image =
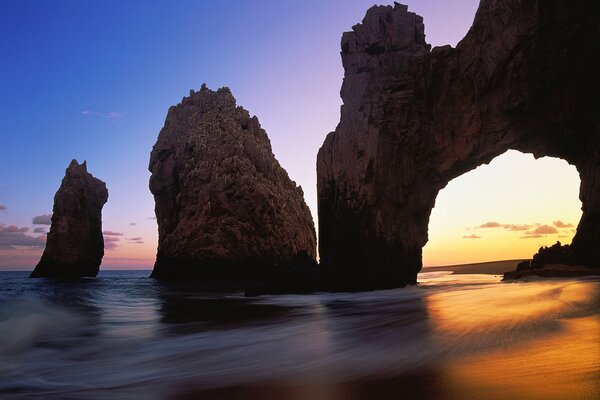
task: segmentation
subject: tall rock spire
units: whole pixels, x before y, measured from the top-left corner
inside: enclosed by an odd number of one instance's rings
[[[102,209],[108,198],[108,192],[104,182],[92,176],[87,170],[86,161],[79,165],[76,160],[72,160],[66,171],[65,176],[54,198],[53,212],[45,249],[41,259],[30,276],[32,277],[73,278],[80,277],[93,277],[97,275],[104,253],[104,246],[101,216]]]

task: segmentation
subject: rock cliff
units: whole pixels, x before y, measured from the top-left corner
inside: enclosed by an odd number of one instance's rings
[[[108,193],[105,183],[88,173],[85,160],[81,166],[76,160],[72,160],[66,171],[60,187],[55,195],[51,225],[43,255],[31,275],[33,277],[71,278],[82,277],[93,277],[97,275],[104,253],[104,245],[101,216],[102,209],[108,198]]]
[[[599,2],[555,0],[535,1],[505,0],[482,0],[470,30],[456,48],[445,46],[431,50],[425,39],[423,19],[400,4],[369,8],[363,22],[342,36],[341,53],[345,74],[341,92],[343,102],[340,123],[326,138],[317,158],[321,265],[328,271],[335,290],[351,290],[393,287],[416,282],[416,275],[422,266],[422,247],[426,244],[429,217],[438,193],[450,180],[485,163],[509,149],[545,156],[559,157],[576,166],[580,174],[583,214],[571,247],[575,262],[591,264],[600,260],[600,113],[596,110],[600,100],[600,58],[593,56],[600,53]]]
[[[316,251],[316,237],[312,217],[304,201],[302,189],[292,181],[273,155],[270,142],[256,117],[239,107],[228,88],[211,91],[204,84],[199,92],[192,91],[176,106],[170,108],[164,125],[152,150],[149,168],[151,172],[150,189],[154,196],[159,235],[157,258],[152,276],[161,279],[192,279],[207,282],[227,282],[231,283],[266,279],[288,268],[295,269],[302,265],[314,270]]]

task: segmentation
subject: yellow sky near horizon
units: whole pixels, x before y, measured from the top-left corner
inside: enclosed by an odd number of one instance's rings
[[[423,262],[424,266],[449,265],[523,258],[530,258],[542,246],[552,245],[558,241],[564,244],[570,243],[581,216],[581,203],[578,196],[580,181],[576,168],[563,160],[546,157],[535,160],[532,155],[511,150],[496,158],[488,165],[484,165],[451,181],[439,194],[430,218],[429,229],[429,241],[423,250]]]

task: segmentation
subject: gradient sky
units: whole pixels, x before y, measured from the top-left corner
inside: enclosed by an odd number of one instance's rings
[[[339,48],[341,34],[360,21],[374,0],[212,1],[46,1],[6,0],[0,3],[0,88],[1,152],[0,167],[0,269],[32,269],[42,252],[47,225],[33,224],[33,218],[51,214],[53,197],[71,159],[87,160],[89,172],[108,183],[109,199],[103,210],[104,229],[121,235],[109,235],[103,268],[151,268],[155,256],[157,236],[147,170],[150,151],[162,126],[168,107],[204,83],[213,89],[228,85],[239,103],[258,117],[271,140],[275,155],[291,177],[302,186],[316,223],[316,154],[327,133],[334,130],[339,120],[339,91],[343,76]],[[557,228],[554,221],[577,225],[580,215],[577,172],[560,160],[534,160],[529,156],[511,152],[453,181],[441,193],[431,219],[429,243],[423,256],[426,266],[529,256],[542,244],[571,240],[573,227]],[[433,45],[456,44],[469,29],[478,3],[474,0],[436,1],[407,1],[410,9],[425,17],[427,41]],[[515,231],[508,228],[477,228],[488,222],[508,225],[528,225],[527,230]],[[540,226],[556,227],[557,233],[535,233]]]

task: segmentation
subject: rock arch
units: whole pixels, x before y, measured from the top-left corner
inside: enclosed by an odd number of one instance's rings
[[[482,0],[470,30],[456,48],[446,46],[433,49],[425,42],[423,19],[402,5],[371,7],[362,22],[343,35],[341,46],[345,74],[341,95],[344,103],[338,128],[327,136],[317,158],[320,248],[321,265],[330,277],[333,289],[352,290],[394,287],[416,282],[416,275],[422,266],[422,248],[427,241],[428,220],[438,192],[451,180],[511,149],[540,156],[556,156],[576,166],[581,178],[580,196],[583,214],[571,247],[576,261],[588,265],[600,259],[600,115],[598,111],[600,80],[600,32],[596,19],[600,5],[593,1],[569,2],[565,0],[530,1],[510,0]]]

